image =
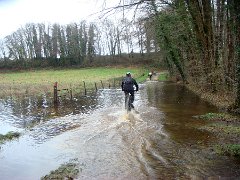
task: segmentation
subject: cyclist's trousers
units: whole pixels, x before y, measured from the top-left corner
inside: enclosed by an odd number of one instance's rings
[[[125,99],[127,96],[126,95],[130,94],[130,102],[133,103],[134,101],[134,91],[124,91],[125,95]]]

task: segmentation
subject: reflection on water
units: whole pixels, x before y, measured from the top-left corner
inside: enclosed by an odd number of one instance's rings
[[[7,128],[7,130],[12,130],[17,128],[21,129],[34,126],[34,125],[43,121],[46,121],[53,118],[59,117],[63,117],[70,114],[74,115],[76,114],[88,112],[88,111],[97,107],[97,94],[91,94],[93,95],[76,97],[72,100],[66,99],[60,99],[58,106],[55,106],[51,98],[44,95],[40,97],[28,97],[21,99],[16,100],[11,98],[0,100],[0,122],[2,126],[0,133],[5,133]]]
[[[165,118],[163,122],[165,128],[170,134],[172,139],[179,142],[184,143],[192,143],[189,141],[203,141],[210,135],[206,133],[203,133],[196,128],[203,125],[207,122],[205,121],[198,121],[192,116],[204,114],[210,112],[215,112],[218,110],[212,106],[207,103],[200,100],[196,95],[189,91],[183,86],[169,83],[168,85],[164,85],[160,83],[158,84],[149,84],[147,90],[149,98],[149,101],[151,105],[156,107],[165,114]]]
[[[135,110],[128,114],[124,109],[123,102],[124,98],[123,93],[120,89],[101,90],[96,94],[86,97],[79,97],[72,100],[61,100],[57,109],[45,95],[39,99],[30,98],[19,101],[7,100],[1,101],[0,126],[9,126],[22,129],[23,135],[17,140],[1,146],[0,153],[0,179],[37,179],[55,169],[62,163],[66,162],[70,159],[78,158],[80,170],[79,179],[183,179],[216,178],[220,177],[236,179],[240,176],[239,163],[233,159],[216,155],[211,149],[217,138],[210,134],[197,129],[206,123],[192,118],[195,115],[217,111],[214,107],[210,106],[182,87],[169,83],[150,82],[140,86],[140,91],[136,93]],[[30,122],[39,121],[28,129]]]

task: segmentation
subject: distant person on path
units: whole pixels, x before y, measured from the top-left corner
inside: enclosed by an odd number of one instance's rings
[[[135,90],[136,91],[138,91],[138,85],[136,81],[136,80],[131,77],[131,73],[129,72],[127,72],[126,75],[127,76],[123,78],[121,86],[122,87],[122,91],[124,91],[125,95],[125,101],[127,96],[130,92],[130,97],[131,97],[130,99],[131,103],[131,107],[134,108],[133,103],[134,101],[134,85],[136,89]]]
[[[150,81],[152,78],[153,73],[151,72],[148,73],[148,74]]]

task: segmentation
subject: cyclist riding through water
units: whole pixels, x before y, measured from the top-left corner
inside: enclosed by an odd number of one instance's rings
[[[125,101],[127,97],[130,93],[130,104],[131,108],[134,108],[133,104],[134,100],[134,91],[139,91],[138,90],[138,85],[136,81],[136,80],[131,77],[131,73],[129,72],[127,72],[126,75],[127,76],[123,78],[121,86],[122,87],[122,91],[124,91],[125,95]],[[136,89],[134,90],[134,85]]]

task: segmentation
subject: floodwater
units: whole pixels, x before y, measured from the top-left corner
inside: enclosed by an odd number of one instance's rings
[[[93,94],[86,97],[79,97],[72,100],[62,100],[57,108],[44,96],[39,99],[35,98],[28,98],[18,101],[8,99],[0,101],[0,133],[5,133],[11,130],[22,132],[22,136],[18,139],[1,145],[0,152],[0,179],[18,179],[26,180],[38,179],[56,169],[62,164],[72,159],[78,159],[80,172],[78,179],[178,179],[240,179],[240,162],[231,157],[219,156],[213,152],[212,147],[219,139],[211,134],[198,129],[208,122],[191,117],[209,112],[218,112],[215,108],[209,105],[181,86],[171,83],[150,81],[140,86],[140,91],[136,93],[135,102],[135,110],[129,113],[124,110],[123,93],[120,89],[111,89],[99,90],[97,94]]]

